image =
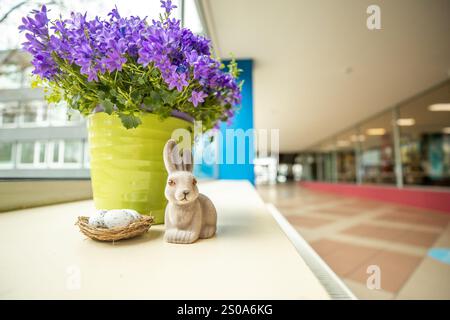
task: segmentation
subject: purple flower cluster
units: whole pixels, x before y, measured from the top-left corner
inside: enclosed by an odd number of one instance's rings
[[[23,47],[31,54],[33,58],[32,63],[35,68],[34,73],[44,78],[50,78],[58,72],[58,67],[52,57],[52,52],[54,48],[49,43],[48,25],[49,21],[47,17],[47,10],[44,5],[41,10],[42,11],[33,10],[34,18],[28,17],[22,18],[23,25],[19,27],[19,31],[31,31],[25,34],[27,41],[23,43]]]
[[[59,75],[65,71],[60,68],[62,64],[79,68],[81,74],[86,76],[88,82],[99,82],[101,75],[119,72],[128,64],[146,68],[157,67],[168,89],[182,92],[189,87],[193,89],[189,101],[196,107],[211,96],[223,105],[233,106],[239,104],[241,99],[240,90],[233,76],[220,68],[220,63],[211,57],[209,40],[202,36],[193,34],[190,30],[180,26],[180,21],[169,17],[172,9],[176,8],[171,1],[161,1],[166,18],[161,21],[154,20],[150,23],[138,17],[121,17],[117,9],[113,9],[105,20],[98,18],[87,20],[86,14],[74,13],[67,19],[50,22],[47,16],[47,10],[44,5],[40,11],[34,10],[31,17],[25,17],[19,29],[24,32],[27,40],[23,45],[33,58],[34,74],[50,81],[56,80]]]

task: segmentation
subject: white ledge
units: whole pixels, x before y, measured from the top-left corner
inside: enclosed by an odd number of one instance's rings
[[[250,184],[245,182],[229,181],[202,182],[199,189],[212,199],[218,210],[218,232],[215,238],[199,241],[191,245],[168,244],[163,241],[164,226],[153,226],[147,234],[139,238],[118,242],[114,244],[97,242],[84,237],[74,224],[78,215],[88,215],[94,210],[93,201],[83,201],[4,213],[0,214],[0,298],[61,299],[287,299],[330,299],[329,295],[287,237]]]

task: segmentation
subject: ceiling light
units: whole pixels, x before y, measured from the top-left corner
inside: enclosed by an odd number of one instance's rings
[[[428,107],[429,111],[450,111],[450,103],[437,103],[439,104],[435,104],[431,105]]]
[[[415,123],[415,119],[411,118],[399,118],[401,119],[397,119],[397,125],[400,126],[413,126]]]
[[[361,142],[365,141],[365,135],[361,134],[362,135],[352,135],[350,138],[351,141],[354,142]]]
[[[350,142],[346,140],[340,140],[337,142],[337,146],[340,147],[346,147],[350,145]]]
[[[366,133],[369,135],[373,136],[377,136],[384,135],[386,132],[387,131],[383,128],[372,128],[368,129]]]
[[[443,128],[442,132],[445,134],[450,134],[450,127],[447,127]]]

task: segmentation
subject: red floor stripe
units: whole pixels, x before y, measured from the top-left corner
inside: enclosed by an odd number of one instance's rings
[[[369,199],[383,201],[405,205],[413,206],[426,209],[441,211],[446,213],[450,213],[450,191],[440,190],[435,190],[423,188],[399,188],[388,186],[379,186],[359,185],[340,183],[305,182],[304,182],[301,182],[300,185],[310,189]]]

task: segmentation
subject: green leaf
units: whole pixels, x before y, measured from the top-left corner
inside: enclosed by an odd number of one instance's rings
[[[144,98],[143,101],[144,105],[148,107],[151,107],[152,105],[153,100],[152,99],[150,96],[148,96]]]
[[[117,96],[117,101],[118,101],[120,105],[126,105],[127,101],[126,99],[121,96]]]
[[[139,83],[137,84],[144,85],[145,83],[145,79],[143,77],[139,77],[137,82]]]
[[[82,98],[81,94],[78,93],[74,95],[72,99],[73,104],[74,103],[76,103]]]
[[[154,109],[158,109],[163,103],[163,101],[160,95],[156,91],[152,91],[149,96],[146,96],[143,101],[144,104],[148,107],[150,107]]]
[[[100,90],[98,90],[97,93],[99,99],[101,100],[105,98],[105,92],[104,92]]]
[[[79,93],[78,93],[74,95],[67,101],[68,103],[70,108],[74,109],[78,109],[78,103],[82,97]]]
[[[172,108],[169,106],[164,106],[162,105],[158,110],[158,114],[160,115],[162,119],[164,119],[170,116],[172,111]]]
[[[142,99],[142,98],[141,94],[137,91],[135,91],[131,93],[130,96],[133,101],[138,102]]]
[[[153,78],[154,78],[158,77],[159,73],[157,69],[155,68],[150,72],[150,76]]]
[[[105,112],[110,115],[112,114],[114,105],[111,101],[110,99],[104,99],[101,103],[104,108]]]
[[[60,93],[59,90],[54,89],[52,90],[51,90],[49,94],[45,95],[47,96],[45,97],[48,103],[54,103],[56,104],[60,102],[61,98],[62,98]]]
[[[128,114],[120,113],[117,115],[120,117],[121,121],[125,128],[130,129],[138,127],[141,123],[141,122],[140,118],[132,114]]]
[[[165,92],[163,91],[161,96],[163,101],[168,104],[171,105],[174,103],[179,94],[178,91],[169,92]]]
[[[36,88],[40,86],[43,82],[41,78],[38,76],[36,76],[32,79],[31,84],[31,88]]]

